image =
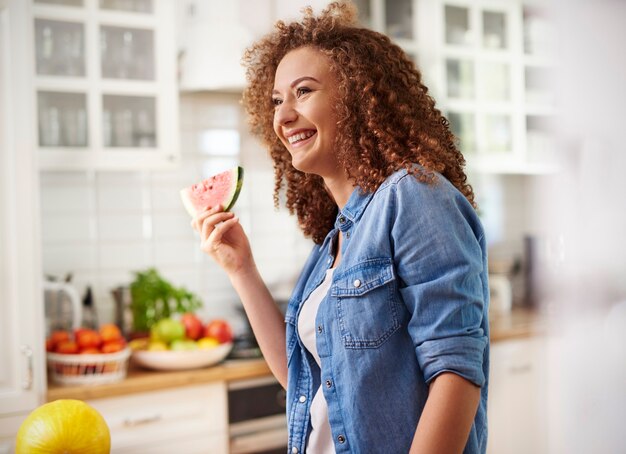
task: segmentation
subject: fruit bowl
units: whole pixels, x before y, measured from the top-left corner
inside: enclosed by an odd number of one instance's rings
[[[136,364],[150,369],[161,370],[179,370],[200,368],[216,364],[222,361],[230,352],[233,346],[233,342],[228,342],[209,349],[203,349],[184,351],[162,350],[164,351],[135,350],[132,354],[132,359]]]

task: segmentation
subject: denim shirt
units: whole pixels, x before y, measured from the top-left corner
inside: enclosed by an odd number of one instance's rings
[[[357,187],[337,216],[335,224],[321,245],[314,247],[292,294],[285,314],[288,370],[287,409],[290,453],[304,452],[310,427],[310,404],[320,384],[327,403],[331,430],[337,453],[408,453],[428,395],[428,384],[443,371],[458,374],[481,388],[481,398],[464,453],[485,453],[487,437],[487,401],[489,358],[487,257],[483,230],[475,211],[463,195],[440,174],[434,184],[422,183],[405,171],[399,171],[390,176],[374,193],[364,194]],[[333,260],[333,247],[339,230],[343,233],[342,259],[334,274],[330,290],[320,305],[316,318],[316,343],[321,362],[321,371],[297,334],[297,318],[302,304],[322,281]]]

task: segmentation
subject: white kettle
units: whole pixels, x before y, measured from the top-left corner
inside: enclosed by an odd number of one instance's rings
[[[44,280],[43,284],[46,321],[46,337],[54,330],[73,330],[79,328],[82,322],[82,304],[77,290],[71,285],[67,283]]]

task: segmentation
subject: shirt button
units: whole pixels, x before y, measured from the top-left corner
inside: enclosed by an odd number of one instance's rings
[[[318,333],[321,334],[323,331],[323,329],[322,325],[319,325],[317,328]]]
[[[347,232],[346,233],[346,238],[347,238],[349,239],[351,235],[350,231],[349,231]]]
[[[344,224],[346,222],[346,218],[342,216],[340,217],[339,218],[339,222],[340,224]]]
[[[291,452],[294,454],[298,454],[299,451],[297,447],[293,446],[295,447],[292,447]]]
[[[306,402],[307,399],[305,395],[301,395],[299,398],[299,402],[302,403]]]
[[[345,443],[346,440],[344,436],[343,435],[339,435],[337,438],[337,439],[341,444]]]
[[[328,378],[325,382],[327,388],[331,388],[332,386],[332,381],[329,379]]]
[[[355,288],[359,288],[361,285],[361,281],[359,279],[355,279],[357,280],[354,280],[353,284]]]

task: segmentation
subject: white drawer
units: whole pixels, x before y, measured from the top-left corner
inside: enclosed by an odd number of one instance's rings
[[[228,442],[226,386],[223,382],[213,384],[142,393],[125,396],[93,400],[88,402],[103,415],[111,431],[113,453],[199,452],[216,453],[228,451],[216,449],[213,443],[222,444],[226,447]],[[173,449],[172,446],[182,446],[183,443],[193,446],[194,450]]]

